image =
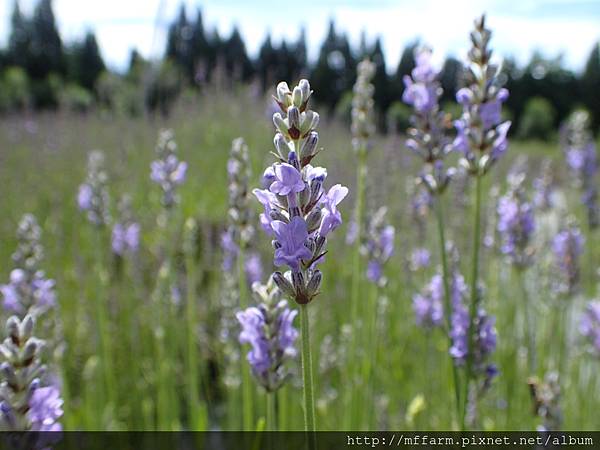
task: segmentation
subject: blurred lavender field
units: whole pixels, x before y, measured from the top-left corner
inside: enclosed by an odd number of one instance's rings
[[[507,136],[510,124],[502,107],[509,95],[499,68],[490,59],[489,32],[482,19],[475,22],[469,57],[454,104],[442,106],[440,76],[427,47],[415,52],[416,67],[405,77],[403,101],[412,117],[402,130],[379,133],[373,103],[375,66],[367,58],[358,65],[352,100],[346,115],[327,110],[306,82],[274,85],[264,93],[253,85],[217,81],[178,98],[168,114],[125,115],[110,110],[33,112],[29,110],[4,115],[0,124],[0,275],[6,338],[1,347],[0,417],[3,429],[65,430],[338,430],[345,429],[468,430],[597,430],[600,386],[597,376],[600,352],[598,161],[590,114],[577,108],[542,140]]]

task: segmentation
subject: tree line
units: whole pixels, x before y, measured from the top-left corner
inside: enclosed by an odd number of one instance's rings
[[[367,56],[377,65],[374,79],[376,108],[381,128],[403,126],[407,113],[400,101],[404,87],[402,79],[414,68],[414,50],[420,43],[416,40],[405,47],[396,67],[387,66],[380,37],[369,43],[364,35],[357,48],[351,47],[347,34],[337,29],[332,19],[316,60],[312,62],[307,59],[306,36],[303,29],[295,41],[282,40],[275,42],[270,35],[266,36],[255,58],[249,55],[239,30],[235,26],[229,36],[223,37],[214,29],[206,29],[200,8],[189,14],[183,5],[168,29],[164,55],[160,61],[147,61],[135,50],[131,51],[129,64],[124,73],[108,71],[99,50],[95,34],[89,30],[80,41],[64,43],[57,28],[51,0],[39,0],[31,17],[26,17],[15,0],[10,23],[11,27],[7,47],[0,50],[0,110],[11,111],[25,108],[38,109],[55,108],[63,105],[84,111],[93,105],[122,110],[130,114],[159,110],[167,114],[170,105],[184,91],[201,89],[208,84],[229,83],[252,83],[265,91],[280,80],[292,81],[304,76],[309,77],[322,105],[344,118],[348,114],[352,89],[356,76],[356,64]],[[577,73],[564,67],[560,58],[549,59],[535,53],[526,65],[520,66],[512,57],[504,60],[502,75],[511,94],[507,104],[508,113],[515,124],[514,129],[526,129],[535,137],[543,137],[546,127],[555,127],[575,108],[589,109],[596,131],[600,124],[600,47],[597,42],[592,47],[583,71]],[[462,63],[449,55],[443,64],[440,79],[444,92],[441,102],[450,105],[461,83]]]

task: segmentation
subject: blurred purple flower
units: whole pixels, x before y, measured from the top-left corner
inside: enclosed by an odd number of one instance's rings
[[[444,314],[443,307],[443,280],[441,274],[435,274],[421,293],[414,295],[412,300],[413,308],[416,318],[416,323],[420,326],[428,328],[439,326],[443,323]]]
[[[438,99],[438,87],[435,83],[438,72],[431,63],[431,51],[428,49],[419,49],[415,54],[416,67],[412,71],[410,76],[406,75],[403,79],[405,87],[402,99],[404,102],[414,107],[416,111],[422,114],[426,114],[433,110],[437,105]]]
[[[588,341],[596,355],[600,357],[600,301],[589,302],[584,312],[581,317],[579,329],[581,333]]]
[[[263,277],[263,271],[262,262],[259,254],[255,252],[249,254],[244,263],[244,267],[247,280],[250,285],[256,282],[260,282]]]
[[[410,266],[411,270],[416,271],[420,270],[429,266],[431,258],[430,252],[425,248],[415,248],[412,252],[410,259]]]
[[[531,261],[530,255],[531,251],[529,247],[532,236],[535,230],[535,221],[533,209],[530,203],[525,201],[521,198],[522,193],[514,191],[500,198],[497,206],[498,220],[497,228],[502,240],[501,252],[509,256],[514,263],[519,266],[523,266],[528,265]]]
[[[580,230],[574,225],[560,231],[554,238],[552,243],[552,247],[555,257],[557,266],[563,278],[562,282],[558,286],[558,290],[570,294],[574,293],[578,286],[580,273],[579,262],[579,258],[583,251],[584,247],[585,239]]]
[[[112,235],[112,249],[115,254],[122,256],[126,253],[136,253],[139,247],[140,231],[140,225],[137,223],[124,224],[116,223],[113,228]]]
[[[37,387],[33,393],[29,402],[29,409],[27,416],[31,423],[31,431],[62,431],[62,426],[58,421],[63,414],[63,401],[60,396],[60,392],[57,386]]]
[[[239,336],[240,343],[246,343],[251,345],[251,349],[247,355],[247,359],[251,366],[254,375],[262,386],[268,391],[275,391],[283,381],[285,376],[282,372],[282,365],[286,359],[295,357],[297,353],[295,346],[295,342],[298,336],[298,332],[293,326],[293,321],[297,314],[296,310],[288,309],[286,301],[281,301],[273,308],[261,303],[258,307],[251,307],[237,313],[236,317],[243,328]]]
[[[92,202],[93,192],[91,186],[85,183],[79,186],[78,194],[77,199],[79,209],[83,211],[88,211],[92,206]]]
[[[261,226],[265,232],[269,235],[273,235],[273,231],[271,225],[273,221],[270,214],[271,210],[278,204],[277,197],[273,193],[268,190],[264,189],[254,189],[252,192],[258,200],[264,207],[264,213],[260,214],[259,218]]]

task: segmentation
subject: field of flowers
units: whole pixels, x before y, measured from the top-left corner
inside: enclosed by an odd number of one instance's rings
[[[599,400],[600,306],[598,299],[600,249],[596,144],[588,129],[586,112],[575,112],[550,144],[509,139],[501,107],[507,95],[490,60],[490,33],[480,21],[473,32],[464,88],[456,94],[463,114],[453,118],[438,109],[439,87],[429,49],[421,49],[403,99],[415,111],[407,134],[380,136],[374,131],[372,105],[372,65],[366,60],[359,65],[350,127],[319,111],[319,92],[312,93],[308,81],[272,87],[273,101],[245,87],[207,89],[198,97],[182,99],[169,118],[58,114],[5,117],[0,124],[0,290],[6,339],[0,347],[0,408],[3,429],[166,430],[202,430],[479,429],[484,430],[597,429]]]

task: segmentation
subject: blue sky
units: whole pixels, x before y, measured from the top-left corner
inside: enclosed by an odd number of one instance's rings
[[[485,11],[494,31],[493,46],[499,55],[513,55],[521,62],[527,61],[532,52],[538,50],[547,56],[563,55],[566,64],[576,70],[581,69],[594,43],[600,40],[600,0],[457,0],[451,1],[417,0],[306,0],[295,2],[279,2],[272,0],[184,0],[190,14],[198,7],[202,9],[205,26],[209,28],[216,27],[222,35],[228,35],[235,24],[239,27],[251,55],[255,53],[269,30],[275,39],[296,39],[301,25],[307,29],[309,56],[314,58],[326,32],[329,19],[335,18],[338,29],[346,31],[353,43],[357,44],[362,30],[372,39],[381,35],[388,65],[395,68],[404,45],[418,38],[433,47],[439,61],[448,53],[462,58],[468,49],[468,33],[474,17]],[[54,8],[62,36],[66,41],[81,36],[88,27],[96,31],[103,56],[112,68],[120,68],[125,66],[130,49],[136,47],[145,57],[158,56],[163,52],[167,25],[177,13],[180,0],[54,0]],[[0,45],[6,42],[13,0],[0,0]],[[35,0],[20,0],[24,12],[32,11]]]

